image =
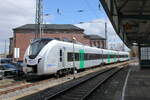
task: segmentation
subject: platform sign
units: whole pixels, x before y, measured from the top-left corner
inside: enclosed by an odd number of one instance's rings
[[[140,49],[141,53],[141,60],[150,60],[150,47],[141,47],[141,51]]]
[[[141,68],[147,68],[145,67],[150,68],[150,46],[148,45],[146,46],[142,46],[144,47],[140,46],[140,51],[139,49],[140,53],[140,57],[139,55],[140,59],[140,64]]]
[[[142,47],[141,50],[141,60],[146,60],[147,58],[147,48],[146,47]]]
[[[20,48],[14,48],[14,58],[19,58],[20,56]]]

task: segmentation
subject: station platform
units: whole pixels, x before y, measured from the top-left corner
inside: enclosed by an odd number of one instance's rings
[[[133,65],[132,64],[131,68],[128,73],[128,78],[126,84],[124,93],[123,100],[150,100],[150,68],[145,69],[141,69],[139,65],[137,64]]]

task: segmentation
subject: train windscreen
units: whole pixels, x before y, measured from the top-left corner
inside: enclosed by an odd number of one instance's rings
[[[31,42],[30,49],[30,56],[28,56],[32,59],[33,59],[38,55],[41,50],[46,44],[52,40],[53,39],[41,39],[36,41],[32,43]]]

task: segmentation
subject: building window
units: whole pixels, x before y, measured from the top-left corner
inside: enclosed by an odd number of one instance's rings
[[[90,39],[90,46],[92,46],[92,41]]]
[[[96,41],[94,41],[94,46],[96,46]]]
[[[91,40],[91,45],[93,48],[94,44],[94,41]]]
[[[99,40],[98,43],[98,48],[101,48],[101,44]]]

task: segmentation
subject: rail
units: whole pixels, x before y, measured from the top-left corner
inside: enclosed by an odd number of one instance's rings
[[[45,100],[57,100],[59,99],[64,100],[71,99],[69,100],[73,99],[84,100],[95,90],[101,85],[114,75],[122,69],[123,68],[119,68],[117,67],[115,68],[110,68],[101,72],[99,72],[94,75],[93,76],[79,82],[79,83],[72,85],[72,86],[61,91],[56,93],[56,94],[50,96],[45,98]]]

